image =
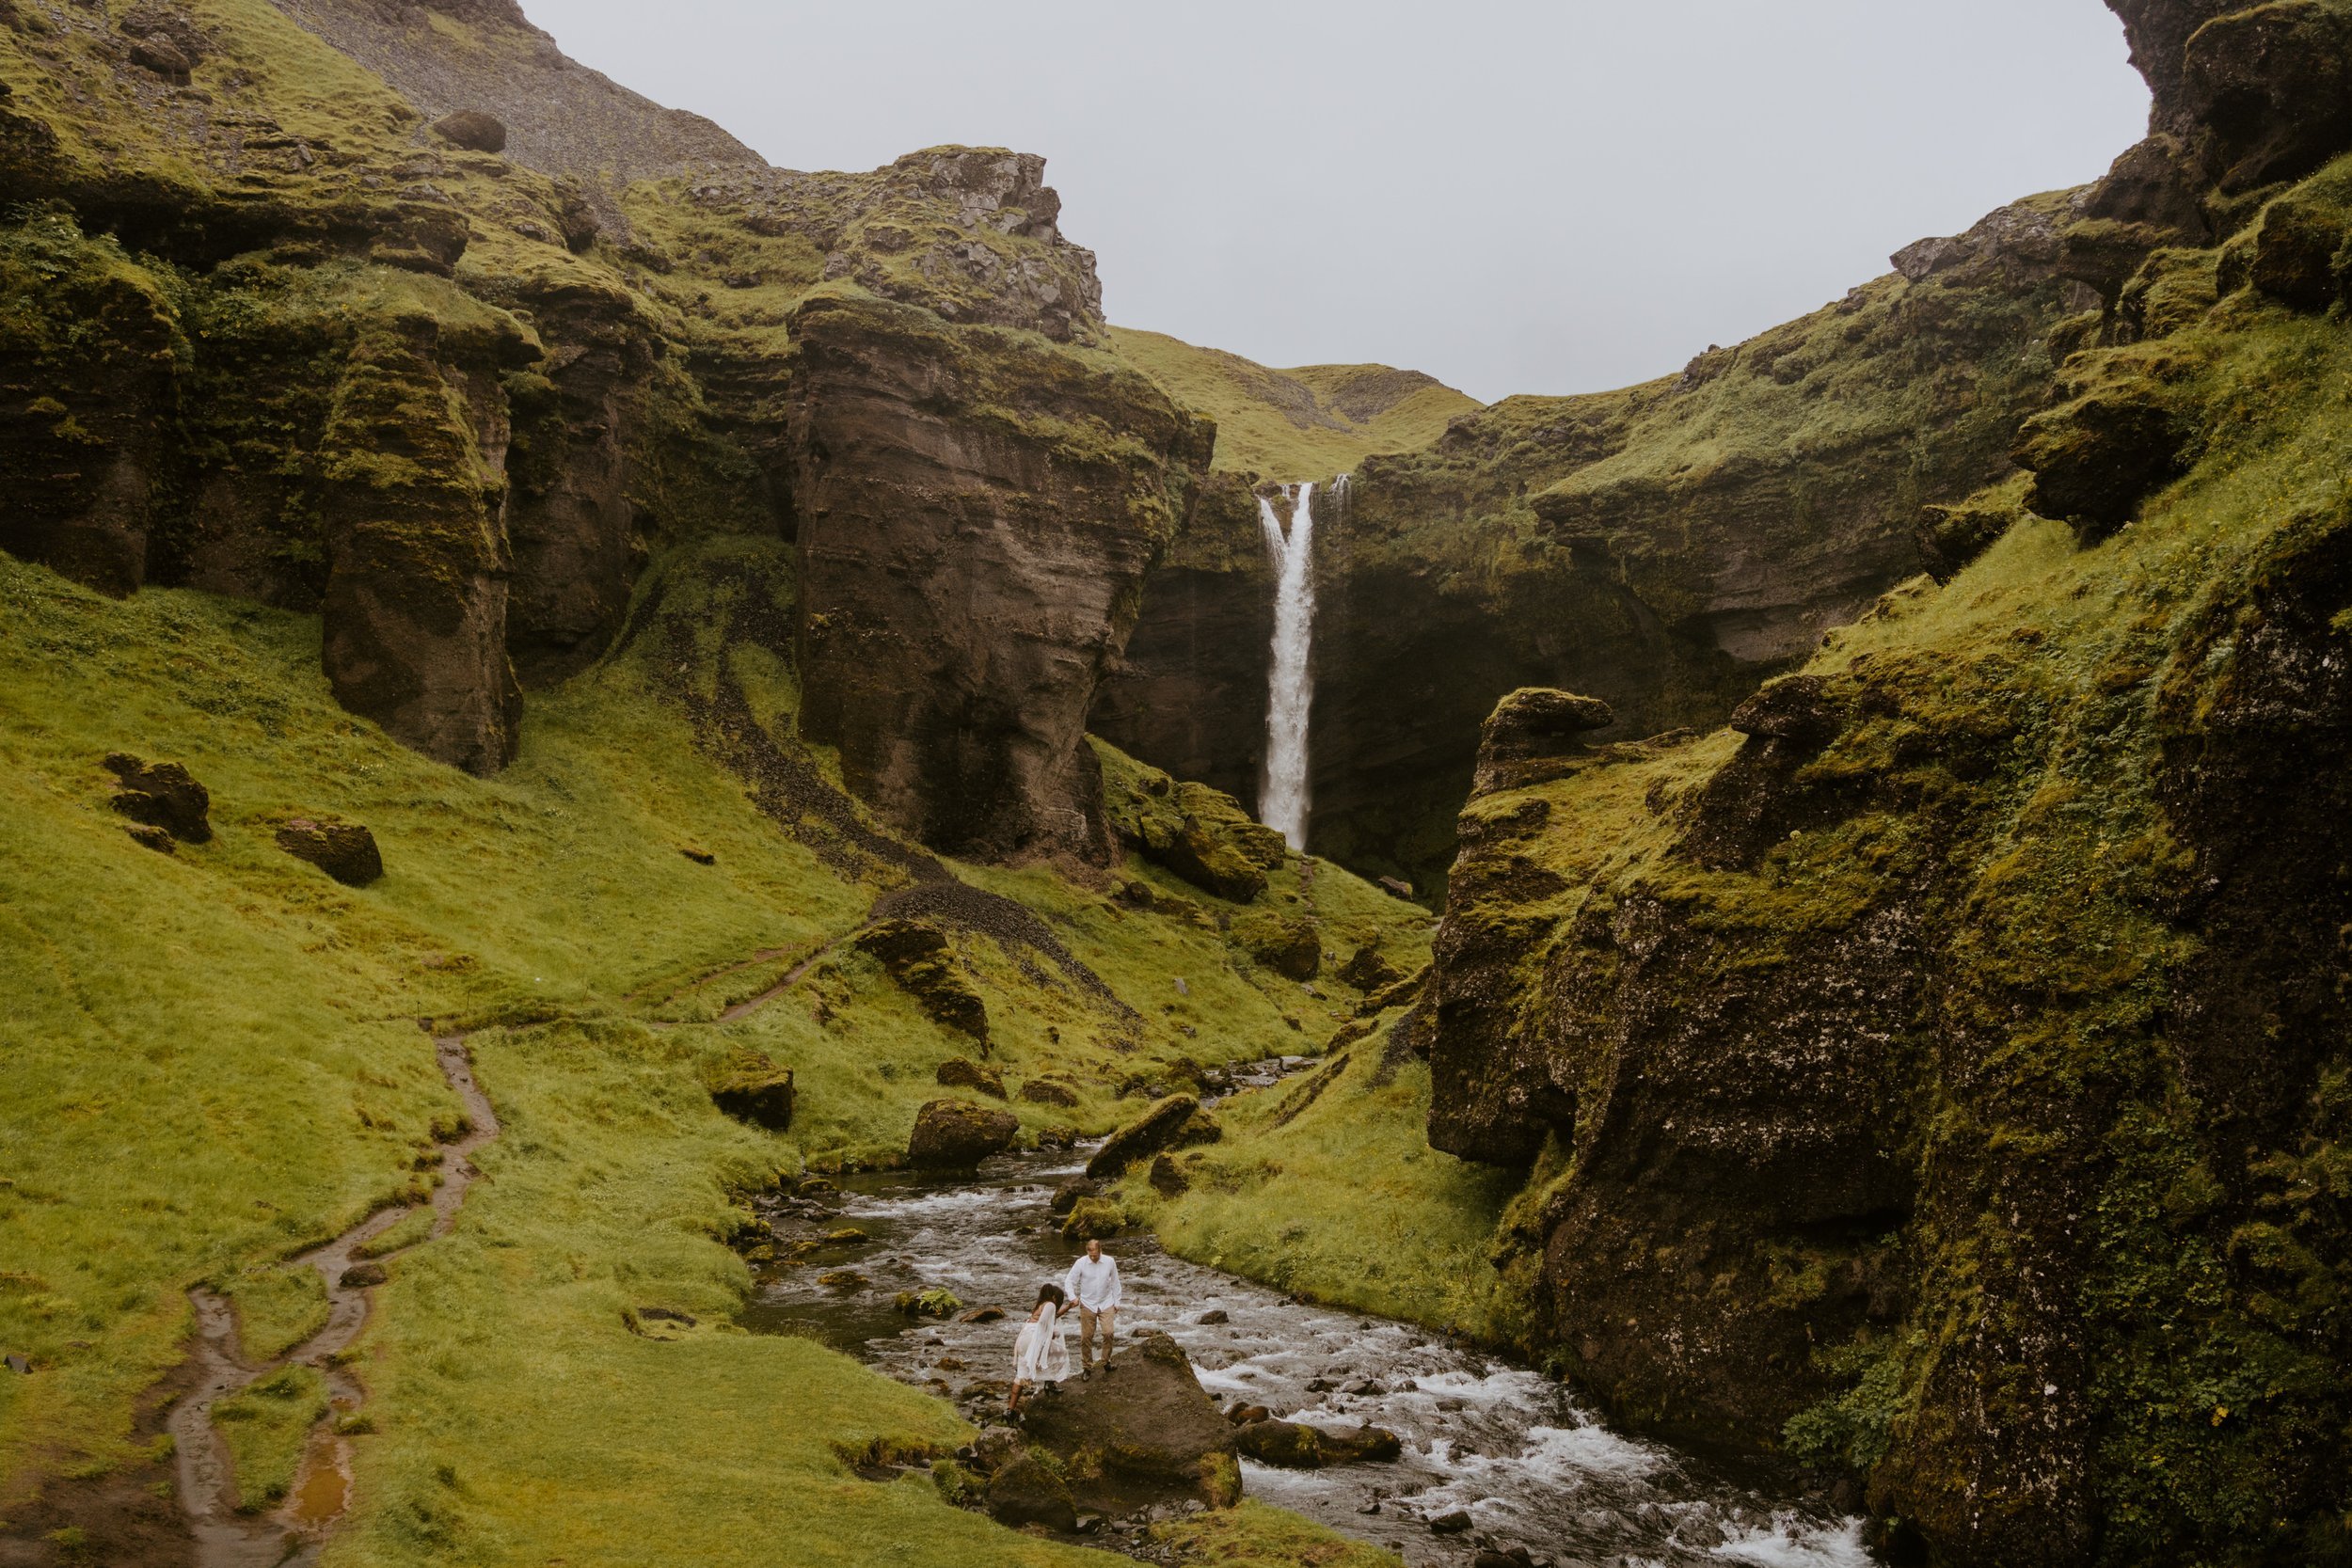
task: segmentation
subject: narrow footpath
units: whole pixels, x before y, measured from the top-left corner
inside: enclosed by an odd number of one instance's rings
[[[284,1355],[257,1366],[243,1359],[235,1313],[228,1300],[199,1286],[188,1292],[197,1315],[199,1382],[172,1410],[167,1422],[175,1443],[180,1497],[195,1542],[197,1568],[260,1568],[312,1564],[349,1504],[352,1482],[351,1439],[343,1431],[366,1402],[366,1388],[342,1359],[366,1324],[382,1271],[358,1257],[361,1248],[415,1211],[405,1204],[380,1210],[333,1240],[291,1260],[290,1266],[313,1267],[325,1282],[329,1307],[326,1324]],[[326,1381],[329,1409],[310,1433],[302,1463],[285,1500],[271,1513],[240,1513],[231,1458],[211,1418],[215,1406],[294,1364],[314,1367]],[[376,1258],[377,1264],[448,1234],[478,1172],[471,1158],[501,1132],[497,1117],[474,1078],[466,1034],[436,1038],[438,1066],[466,1108],[468,1132],[444,1150],[443,1180],[431,1198],[435,1221],[425,1240]]]

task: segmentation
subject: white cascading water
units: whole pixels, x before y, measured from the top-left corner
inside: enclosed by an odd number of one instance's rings
[[[1260,802],[1260,819],[1281,833],[1294,850],[1305,850],[1309,810],[1309,725],[1312,690],[1310,664],[1314,601],[1311,563],[1314,484],[1303,483],[1285,491],[1294,505],[1287,531],[1272,499],[1260,497],[1262,527],[1278,569],[1278,587],[1272,648],[1266,753]]]

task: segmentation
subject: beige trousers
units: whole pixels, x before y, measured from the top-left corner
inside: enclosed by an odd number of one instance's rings
[[[1099,1318],[1103,1338],[1103,1360],[1106,1366],[1111,1358],[1117,1308],[1112,1307],[1097,1312],[1079,1304],[1077,1307],[1080,1323],[1080,1360],[1082,1368],[1091,1366],[1093,1359],[1093,1343]]]

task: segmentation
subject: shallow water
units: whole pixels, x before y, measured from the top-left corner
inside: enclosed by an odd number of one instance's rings
[[[1186,1349],[1203,1386],[1221,1404],[1262,1403],[1278,1416],[1325,1427],[1371,1422],[1405,1438],[1398,1462],[1292,1472],[1244,1461],[1246,1491],[1398,1552],[1412,1565],[1465,1565],[1481,1545],[1525,1547],[1562,1565],[1757,1564],[1770,1568],[1861,1568],[1874,1560],[1860,1543],[1860,1522],[1758,1493],[1666,1448],[1610,1433],[1555,1382],[1408,1324],[1288,1302],[1279,1292],[1165,1254],[1149,1236],[1111,1241],[1124,1281],[1121,1336],[1164,1329]],[[841,1194],[781,1204],[772,1218],[785,1242],[851,1226],[868,1239],[827,1247],[804,1262],[764,1270],[760,1298],[743,1320],[755,1330],[807,1335],[856,1354],[898,1379],[956,1397],[971,1384],[1009,1377],[1014,1335],[1041,1282],[1059,1279],[1078,1248],[1058,1236],[1048,1205],[1055,1183],[1079,1170],[1083,1156],[1035,1154],[991,1160],[976,1180],[898,1173],[846,1179]],[[912,1323],[894,1308],[897,1293],[942,1287],[970,1305],[1004,1307],[1008,1321],[980,1324]],[[1427,1522],[1458,1508],[1474,1521],[1466,1535],[1436,1536]],[[976,1420],[1001,1407],[1001,1386],[965,1402]],[[847,1268],[868,1284],[823,1286],[818,1275]],[[1214,1308],[1231,1316],[1220,1325],[1197,1321]]]

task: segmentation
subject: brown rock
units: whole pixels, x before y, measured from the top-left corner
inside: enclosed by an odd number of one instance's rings
[[[1342,982],[1360,991],[1374,992],[1392,984],[1402,975],[1374,945],[1364,945],[1358,948],[1336,974]]]
[[[142,824],[133,824],[125,830],[134,842],[145,847],[166,854],[176,853],[177,842],[170,833],[160,828]]]
[[[918,1113],[908,1145],[909,1161],[919,1168],[967,1169],[1009,1147],[1020,1130],[1017,1118],[1010,1112],[989,1110],[961,1100],[935,1100],[924,1105]]]
[[[208,820],[210,794],[180,763],[148,764],[130,754],[118,752],[106,756],[103,765],[120,781],[109,803],[118,814],[166,832],[179,841],[195,844],[208,843],[213,835]]]
[[[1059,1394],[1028,1406],[1025,1432],[1031,1443],[1054,1454],[1064,1465],[1078,1507],[1089,1511],[1119,1514],[1157,1502],[1197,1500],[1214,1507],[1231,1507],[1241,1496],[1234,1430],[1201,1388],[1182,1349],[1166,1333],[1148,1332],[1120,1347],[1113,1374],[1063,1385]]]
[[[383,1285],[389,1277],[385,1265],[376,1261],[360,1261],[348,1266],[340,1276],[339,1283],[343,1289],[361,1289]]]
[[[131,59],[139,67],[182,84],[188,83],[196,62],[172,40],[160,34],[137,39],[131,46]]]
[[[1189,1181],[1168,1155],[1161,1154],[1154,1157],[1148,1175],[1148,1180],[1152,1189],[1165,1196],[1178,1196],[1189,1189]]]
[[[1590,752],[1581,736],[1615,722],[1615,713],[1606,702],[1552,689],[1524,687],[1502,698],[1482,728],[1473,795],[1522,787],[1562,775]]]
[[[985,1500],[989,1513],[999,1522],[1013,1527],[1035,1524],[1064,1534],[1075,1531],[1076,1511],[1070,1489],[1053,1470],[1025,1451],[1000,1466],[989,1480]]]
[[[1065,1237],[1078,1241],[1106,1239],[1119,1233],[1126,1225],[1126,1216],[1116,1203],[1102,1197],[1084,1197],[1073,1204],[1063,1222],[1060,1231]]]
[[[997,1099],[1006,1099],[1007,1092],[1002,1076],[997,1070],[961,1057],[953,1057],[942,1063],[936,1070],[935,1081],[942,1086],[973,1088]]]
[[[2021,432],[2015,456],[2035,477],[2026,498],[2027,508],[2041,515],[2067,521],[2086,544],[2099,542],[2134,519],[2146,497],[2180,474],[2190,429],[2164,390],[2144,380],[2106,385],[2027,422]]]
[[[1099,1196],[1104,1190],[1102,1183],[1087,1176],[1081,1175],[1068,1178],[1057,1187],[1050,1203],[1050,1212],[1057,1215],[1066,1215],[1083,1199]]]
[[[1319,1468],[1326,1463],[1321,1432],[1312,1426],[1266,1418],[1239,1428],[1237,1442],[1240,1452],[1260,1462],[1288,1468]]]
[[[1312,980],[1320,971],[1322,947],[1320,929],[1311,917],[1265,913],[1236,920],[1233,929],[1234,939],[1253,959],[1287,978],[1303,982]]]
[[[1031,1079],[1021,1086],[1017,1097],[1027,1102],[1073,1107],[1080,1103],[1076,1091],[1065,1084],[1050,1079]]]
[[[434,133],[452,144],[464,149],[494,154],[503,152],[508,139],[507,128],[501,120],[488,114],[474,110],[462,110],[451,114],[435,122],[432,127]]]
[[[356,887],[367,886],[384,876],[384,866],[373,833],[364,826],[334,818],[294,817],[278,827],[274,838],[280,849],[316,866],[341,884]]]
[[[1085,1174],[1098,1180],[1115,1180],[1134,1163],[1168,1148],[1200,1107],[1197,1097],[1181,1093],[1157,1101],[1142,1117],[1113,1132],[1089,1160]]]

